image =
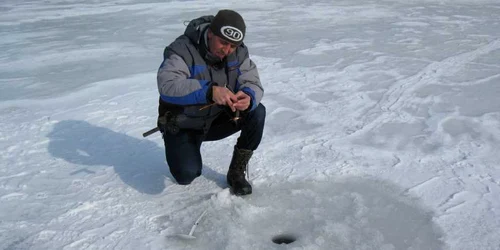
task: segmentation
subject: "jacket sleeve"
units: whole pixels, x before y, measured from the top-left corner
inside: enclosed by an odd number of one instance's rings
[[[258,105],[263,97],[264,91],[262,86],[260,80],[257,68],[255,64],[251,59],[247,57],[240,66],[239,71],[240,69],[240,74],[238,78],[240,85],[239,89],[251,97],[251,105],[250,110],[254,110]]]
[[[206,104],[207,100],[206,96],[210,85],[209,81],[205,80],[190,79],[191,77],[191,72],[184,60],[178,55],[171,53],[162,63],[158,71],[157,78],[158,91],[162,100],[168,103],[179,105],[189,105]]]

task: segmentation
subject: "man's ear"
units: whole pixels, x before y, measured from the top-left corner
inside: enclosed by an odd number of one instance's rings
[[[208,39],[211,39],[214,34],[213,33],[210,28],[208,28],[208,32],[207,35]]]

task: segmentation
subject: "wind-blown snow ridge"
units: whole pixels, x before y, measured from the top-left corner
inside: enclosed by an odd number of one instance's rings
[[[479,57],[487,54],[493,51],[500,49],[500,41],[498,39],[481,46],[475,50],[449,57],[439,62],[433,62],[416,74],[399,80],[389,89],[375,106],[373,110],[366,112],[366,117],[371,117],[375,112],[378,116],[374,121],[365,121],[366,125],[362,125],[361,133],[364,130],[371,130],[375,127],[380,126],[381,122],[395,121],[398,117],[405,119],[404,111],[400,110],[405,106],[409,106],[414,99],[412,98],[418,90],[427,84],[435,84],[440,82],[440,77],[446,75],[452,75],[457,72],[467,64],[472,62]]]

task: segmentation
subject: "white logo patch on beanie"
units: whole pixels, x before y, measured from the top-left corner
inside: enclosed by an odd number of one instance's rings
[[[222,26],[220,30],[221,34],[227,39],[234,42],[240,42],[243,38],[243,33],[238,29],[234,27],[230,26]]]

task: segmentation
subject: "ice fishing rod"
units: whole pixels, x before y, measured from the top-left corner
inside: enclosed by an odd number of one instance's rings
[[[174,235],[182,239],[187,240],[192,240],[197,238],[193,235],[196,228],[199,224],[201,220],[205,215],[207,213],[207,209],[205,209],[202,214],[201,214],[193,225],[189,233],[190,234],[178,234]]]

